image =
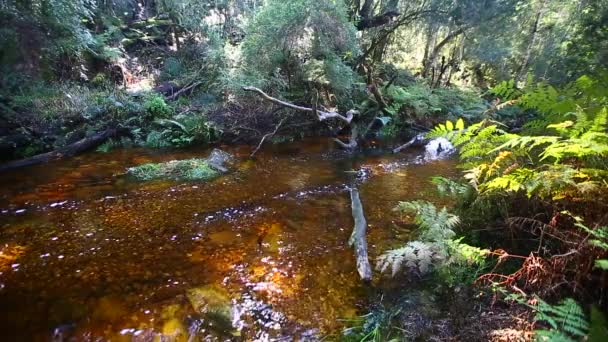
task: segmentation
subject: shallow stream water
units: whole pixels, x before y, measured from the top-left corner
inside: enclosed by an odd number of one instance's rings
[[[71,159],[0,174],[0,340],[154,341],[239,340],[316,340],[340,332],[347,320],[365,312],[370,287],[358,279],[353,251],[347,244],[353,226],[348,186],[358,185],[368,225],[368,245],[371,261],[383,251],[406,241],[411,233],[400,214],[390,210],[401,200],[423,199],[442,203],[429,177],[457,175],[453,160],[426,160],[422,149],[394,155],[375,148],[353,157],[333,148],[332,141],[321,139],[261,149],[255,160],[249,160],[250,147],[221,147],[237,157],[236,170],[209,182],[154,181],[141,183],[124,175],[126,168],[144,163],[207,156],[209,149],[170,151],[131,149],[101,153],[93,152]],[[207,304],[217,300],[219,307],[229,305],[229,323],[201,313],[196,301],[202,297]],[[380,275],[374,274],[373,286],[381,286]]]

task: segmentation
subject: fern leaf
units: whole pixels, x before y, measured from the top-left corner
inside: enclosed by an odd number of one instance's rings
[[[537,313],[535,320],[540,321],[545,321],[550,325],[552,329],[548,331],[544,330],[536,331],[537,335],[546,337],[551,336],[573,340],[572,337],[582,337],[586,336],[589,330],[589,324],[583,310],[573,298],[566,298],[556,305],[551,305],[545,302],[541,299],[537,297],[537,303],[536,307]]]

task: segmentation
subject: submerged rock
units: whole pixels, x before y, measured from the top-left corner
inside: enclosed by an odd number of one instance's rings
[[[206,160],[209,165],[213,168],[221,172],[227,172],[230,164],[234,163],[234,157],[230,154],[217,148],[212,150],[212,151]]]
[[[443,159],[451,155],[455,150],[454,146],[446,138],[441,137],[430,140],[425,146],[425,160],[434,160]]]
[[[127,173],[139,180],[167,179],[182,180],[209,180],[229,171],[229,165],[233,162],[234,157],[228,153],[215,148],[211,153],[208,158],[204,159],[197,158],[182,160],[174,160],[162,163],[148,163],[133,167],[127,169]]]
[[[187,291],[187,297],[194,310],[215,323],[221,330],[228,331],[232,330],[232,304],[228,292],[221,288],[213,285],[207,285],[202,287],[192,288]]]

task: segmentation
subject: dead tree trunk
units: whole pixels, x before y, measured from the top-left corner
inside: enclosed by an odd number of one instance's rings
[[[98,146],[110,138],[119,135],[119,129],[109,129],[104,131],[83,139],[73,144],[60,148],[56,150],[31,157],[6,163],[7,164],[0,165],[0,172],[27,166],[39,164],[72,156],[85,151],[89,150]]]
[[[372,269],[368,258],[366,235],[367,223],[364,214],[363,209],[358,190],[354,185],[350,190],[352,214],[354,221],[354,226],[353,231],[349,240],[349,245],[354,248],[358,272],[362,280],[366,281],[370,281],[372,277]]]

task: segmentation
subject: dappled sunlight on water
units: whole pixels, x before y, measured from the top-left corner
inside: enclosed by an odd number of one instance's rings
[[[370,257],[408,238],[409,231],[392,208],[401,200],[437,198],[430,177],[441,174],[454,176],[454,163],[448,160],[425,163],[416,154],[388,155],[372,153],[354,158],[332,149],[331,141],[321,140],[268,148],[261,151],[254,161],[245,158],[250,149],[246,147],[226,148],[240,160],[234,172],[206,183],[165,181],[137,182],[124,176],[125,168],[143,163],[206,156],[207,150],[177,151],[122,150],[105,154],[95,153],[2,175],[0,250],[0,336],[6,340],[97,339],[150,341],[163,336],[186,342],[191,336],[200,339],[264,340],[269,337],[316,338],[340,331],[343,318],[351,318],[365,310],[367,288],[358,278],[353,252],[346,244],[353,225],[347,188],[355,182],[360,186],[361,197],[369,225],[368,237]]]

